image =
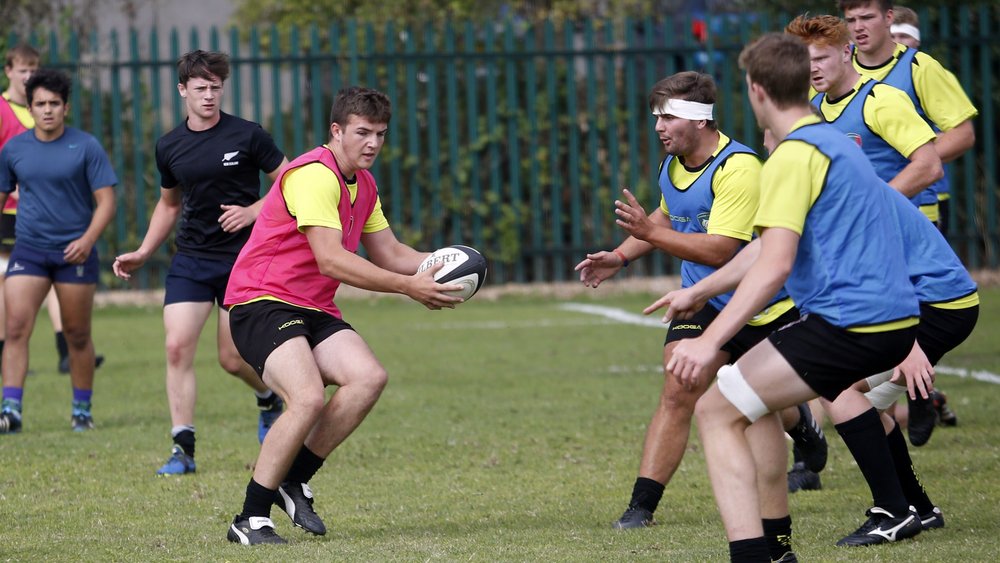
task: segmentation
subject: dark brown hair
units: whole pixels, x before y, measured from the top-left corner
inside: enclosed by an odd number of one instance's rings
[[[331,107],[330,122],[339,124],[342,128],[346,126],[350,115],[355,115],[365,118],[374,123],[388,124],[391,118],[392,107],[389,98],[383,93],[374,89],[354,86],[343,89],[338,92]]]
[[[224,82],[228,77],[230,72],[229,57],[225,53],[211,51],[195,50],[182,55],[177,62],[179,84],[186,84],[191,78],[201,78],[207,80],[217,78]]]
[[[715,104],[717,95],[716,86],[711,75],[692,71],[684,71],[662,79],[653,86],[648,99],[650,109],[654,111],[661,106],[669,99],[679,99],[707,104]],[[707,125],[713,129],[717,129],[716,120],[707,120]]]
[[[757,39],[745,47],[739,57],[739,66],[746,71],[750,81],[762,87],[778,109],[807,104],[810,81],[810,58],[808,50],[804,42],[795,36],[779,33],[769,33]]]

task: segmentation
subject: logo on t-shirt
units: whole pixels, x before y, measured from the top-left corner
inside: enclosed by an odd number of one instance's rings
[[[851,132],[846,134],[847,137],[852,140],[858,145],[856,146],[862,147],[862,139],[861,135],[856,133]]]
[[[239,153],[239,151],[225,152],[222,159],[223,166],[235,166],[239,164],[239,160],[233,160]]]
[[[708,226],[709,222],[710,214],[709,212],[702,212],[697,215],[697,218],[703,230],[707,232],[708,230]]]

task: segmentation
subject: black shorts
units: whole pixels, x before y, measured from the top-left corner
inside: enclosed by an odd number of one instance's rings
[[[769,323],[762,325],[746,325],[723,346],[722,350],[730,353],[731,357],[728,363],[734,363],[748,351],[766,338],[772,333],[788,325],[797,321],[800,317],[798,309],[793,307]]]
[[[276,348],[294,337],[305,336],[311,348],[315,348],[318,344],[337,332],[344,330],[353,330],[350,324],[325,312],[294,306],[280,301],[262,300],[232,307],[229,314],[232,337],[237,349],[244,360],[262,377],[267,358]]]
[[[936,365],[944,355],[962,343],[973,331],[979,316],[979,305],[962,309],[944,309],[921,303],[920,307],[921,319],[917,331],[917,341],[932,366]]]
[[[0,213],[0,251],[4,252],[9,254],[12,250],[14,245],[15,239],[16,213]]]
[[[730,354],[729,363],[733,363],[757,344],[773,332],[788,324],[798,320],[799,314],[797,308],[792,308],[771,322],[764,325],[745,325],[741,330],[722,346],[721,350]],[[712,306],[707,304],[690,319],[672,323],[668,331],[664,345],[684,339],[699,337],[718,315],[719,311]]]
[[[665,339],[664,346],[675,341],[700,337],[704,331],[718,315],[719,311],[711,305],[706,304],[702,309],[695,313],[691,319],[675,321],[671,321]]]
[[[859,380],[894,368],[908,355],[912,348],[918,330],[916,326],[882,332],[866,333],[852,332],[833,325],[819,316],[806,314],[798,321],[786,326],[771,334],[768,339],[811,389],[831,402],[843,391]]]

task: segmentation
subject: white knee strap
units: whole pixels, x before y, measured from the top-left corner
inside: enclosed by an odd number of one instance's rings
[[[893,372],[890,370],[866,378],[865,380],[868,385],[869,390],[873,390],[880,385],[890,380]]]
[[[722,365],[717,374],[717,385],[721,394],[752,423],[770,411],[757,394],[748,384],[737,365]]]
[[[891,406],[907,391],[906,387],[887,381],[873,388],[869,392],[865,393],[865,397],[870,401],[873,407],[879,411],[883,411]]]
[[[0,256],[0,276],[5,276],[9,263],[9,259],[6,257]]]

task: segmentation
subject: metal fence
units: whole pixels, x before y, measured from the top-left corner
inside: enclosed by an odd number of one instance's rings
[[[403,240],[425,250],[460,242],[479,248],[490,258],[492,283],[566,280],[573,277],[572,266],[588,251],[615,245],[624,235],[614,226],[613,200],[626,185],[651,209],[658,201],[654,174],[663,152],[654,134],[645,98],[654,81],[678,70],[697,69],[714,74],[721,92],[716,115],[723,131],[755,147],[760,139],[735,60],[743,45],[762,31],[780,29],[790,18],[782,15],[744,14],[709,17],[705,41],[693,39],[690,19],[656,19],[525,24],[519,22],[447,24],[401,29],[349,23],[289,31],[240,29],[96,36],[49,33],[26,38],[43,49],[47,64],[68,69],[76,80],[71,99],[71,121],[101,138],[121,179],[119,214],[101,244],[103,261],[139,245],[160,190],[153,154],[156,138],[183,121],[174,63],[179,55],[194,48],[220,49],[232,55],[232,75],[226,86],[224,110],[261,123],[290,158],[326,140],[329,106],[337,89],[350,84],[364,84],[387,92],[395,106],[387,144],[374,169],[389,221]],[[971,268],[998,267],[996,106],[1000,100],[993,82],[1000,58],[1000,7],[991,3],[972,7],[942,7],[921,12],[925,49],[954,71],[979,110],[976,148],[952,166],[951,243]],[[160,286],[170,249],[164,248],[134,282],[140,287]],[[658,255],[630,267],[630,276],[674,273],[675,262]],[[121,284],[108,273],[102,281],[112,286]]]

